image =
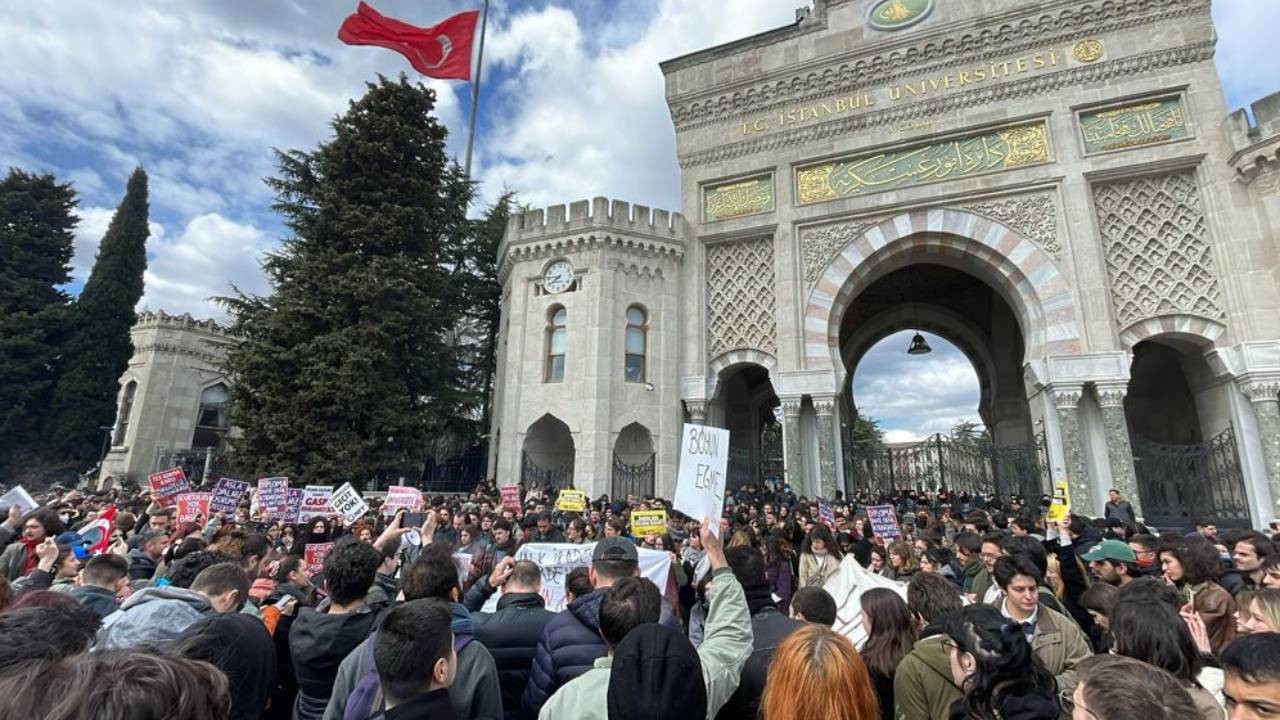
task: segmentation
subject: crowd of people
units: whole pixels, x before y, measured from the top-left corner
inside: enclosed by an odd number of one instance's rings
[[[421,511],[383,513],[376,500],[360,518],[318,517],[293,525],[257,515],[248,496],[236,512],[183,522],[143,491],[53,489],[37,496],[38,509],[7,508],[0,534],[0,718],[123,718],[351,720],[357,718],[623,719],[906,720],[1151,720],[1280,718],[1280,528],[1223,530],[1203,519],[1189,532],[1147,528],[1115,490],[1101,519],[1070,515],[1051,521],[1049,498],[1000,500],[941,492],[812,500],[780,488],[744,487],[730,494],[719,522],[682,516],[663,499],[599,497],[580,512],[557,511],[554,489],[530,487],[513,507],[490,482],[467,494],[425,497]],[[538,564],[526,545],[583,545],[584,565],[564,573]],[[665,588],[641,572],[641,552],[669,563]],[[639,530],[633,512],[666,510],[666,528]],[[872,525],[867,507],[892,505],[897,526]],[[110,517],[110,535],[96,543],[89,530]],[[548,606],[552,582],[564,592],[564,609]],[[304,551],[317,544],[330,548],[318,565]]]

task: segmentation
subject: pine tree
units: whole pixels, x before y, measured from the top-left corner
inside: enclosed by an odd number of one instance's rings
[[[70,299],[60,287],[70,281],[70,262],[73,252],[73,230],[78,220],[72,213],[77,200],[70,184],[59,184],[52,175],[34,175],[12,168],[0,184],[0,468],[29,453],[49,410],[59,344],[64,340],[69,317]]]
[[[136,320],[135,307],[142,296],[146,261],[146,244],[149,234],[148,177],[140,166],[130,176],[125,194],[101,240],[91,273],[74,306],[72,332],[63,350],[50,419],[45,434],[49,460],[75,462],[83,469],[98,460],[103,434],[99,427],[111,425],[115,417],[119,379],[126,369],[133,351],[130,331]]]
[[[314,151],[278,152],[279,176],[268,180],[292,234],[263,264],[273,292],[265,297],[237,295],[223,300],[233,316],[231,330],[244,339],[228,356],[227,367],[235,381],[230,392],[230,420],[243,433],[233,441],[234,463],[245,472],[281,474],[311,482],[363,482],[420,472],[430,439],[456,422],[463,399],[455,338],[466,293],[453,274],[459,260],[458,244],[471,230],[465,213],[473,190],[459,168],[445,157],[446,130],[434,115],[435,93],[402,78],[397,82],[382,78],[332,123],[334,136]]]
[[[459,266],[465,279],[464,327],[467,340],[462,358],[462,384],[474,405],[465,415],[476,420],[466,438],[470,443],[489,432],[496,367],[497,340],[501,317],[501,285],[498,279],[498,248],[506,229],[512,200],[512,193],[506,193],[495,201],[482,218],[475,220],[464,248],[464,260]]]

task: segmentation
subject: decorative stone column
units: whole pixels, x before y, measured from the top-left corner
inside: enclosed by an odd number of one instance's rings
[[[1127,383],[1098,383],[1096,387],[1099,403],[1101,407],[1106,440],[1108,459],[1113,485],[1132,505],[1136,517],[1140,518],[1144,515],[1141,505],[1141,499],[1136,477],[1132,447],[1124,407],[1124,399],[1127,393]]]
[[[685,400],[685,405],[690,419],[689,422],[695,425],[705,425],[707,406],[706,401]]]
[[[819,496],[833,500],[837,487],[836,463],[841,460],[836,456],[834,415],[835,397],[813,398],[813,403],[817,418],[817,424],[819,459]]]
[[[801,399],[782,399],[781,404],[783,412],[784,472],[785,481],[799,495],[803,486],[803,477],[800,424]]]
[[[1083,386],[1055,385],[1052,390],[1052,397],[1058,417],[1066,473],[1071,502],[1074,508],[1085,508],[1085,514],[1097,514],[1093,504],[1093,499],[1086,468],[1082,443],[1078,408],[1083,392]]]
[[[1280,504],[1280,378],[1263,380],[1251,379],[1240,384],[1240,389],[1251,402],[1257,420],[1260,440],[1273,502]],[[1280,514],[1276,507],[1272,507],[1273,515]],[[1261,518],[1265,522],[1271,518]]]

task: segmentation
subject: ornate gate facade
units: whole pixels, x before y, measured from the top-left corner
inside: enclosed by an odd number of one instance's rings
[[[900,491],[950,491],[994,495],[1003,499],[1011,496],[1036,497],[1043,493],[1048,484],[1047,455],[1043,433],[1032,444],[997,447],[993,445],[951,438],[939,434],[919,443],[906,446],[876,448],[867,450],[851,449],[845,452],[847,492],[853,494],[864,492],[875,498],[888,496]]]
[[[1249,527],[1249,509],[1233,429],[1229,429],[1205,443],[1186,445],[1170,445],[1153,442],[1136,437],[1132,438],[1136,473],[1145,519],[1149,524],[1164,528],[1188,529],[1197,518],[1207,518],[1224,527]]]

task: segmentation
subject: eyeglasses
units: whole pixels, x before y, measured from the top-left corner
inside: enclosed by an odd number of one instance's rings
[[[953,652],[958,651],[958,646],[953,640],[948,637],[944,637],[941,643],[943,649],[949,653]]]

